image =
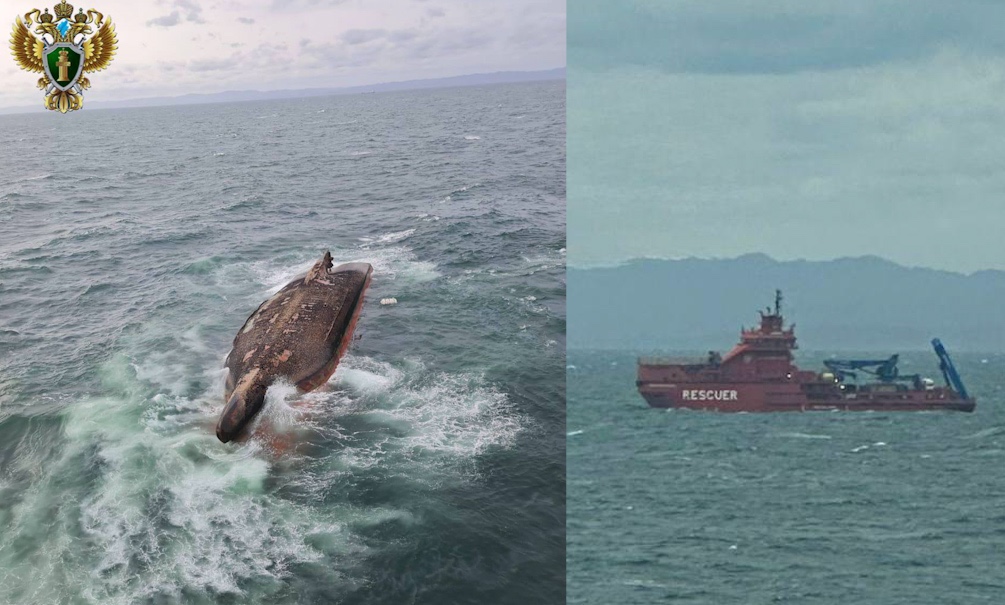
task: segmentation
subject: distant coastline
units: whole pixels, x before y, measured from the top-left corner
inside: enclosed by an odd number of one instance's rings
[[[739,323],[749,324],[757,318],[756,311],[771,303],[775,287],[784,290],[787,319],[800,324],[800,344],[808,351],[849,351],[926,350],[931,337],[940,337],[956,351],[988,352],[1005,350],[1005,335],[999,330],[1001,301],[1005,299],[1005,271],[989,269],[968,274],[920,267],[908,267],[874,256],[818,261],[778,261],[764,254],[751,254],[729,259],[640,259],[612,266],[588,268],[568,267],[568,349],[604,349],[646,352],[665,350],[705,350],[732,346]]]
[[[379,92],[445,88],[539,81],[564,80],[566,76],[566,67],[534,71],[507,71],[462,75],[450,77],[389,82],[346,87],[273,90],[269,91],[249,90],[194,94],[175,96],[87,102],[86,107],[92,109],[109,109],[241,102],[246,101],[273,100]],[[41,105],[28,105],[0,109],[0,115],[37,113]]]

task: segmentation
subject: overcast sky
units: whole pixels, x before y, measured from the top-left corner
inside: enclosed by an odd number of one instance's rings
[[[761,251],[780,259],[820,259],[875,254],[904,264],[967,272],[987,268],[1005,269],[1005,44],[1005,3],[988,1],[865,0],[760,2],[735,0],[569,0],[568,204],[569,258],[573,265],[606,264],[636,257],[726,257]]]
[[[565,0],[156,0],[144,3],[133,0],[95,0],[77,8],[94,8],[113,19],[119,38],[119,50],[110,69],[90,76],[92,87],[86,94],[88,102],[244,89],[270,89],[346,86],[497,71],[550,69],[565,66]],[[0,108],[41,104],[41,92],[34,88],[38,76],[19,70],[7,50],[0,64]],[[53,10],[54,0],[1,0],[4,32],[8,32],[16,17],[34,8]]]

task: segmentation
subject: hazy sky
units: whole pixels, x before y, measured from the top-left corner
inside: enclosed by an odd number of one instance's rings
[[[725,257],[761,251],[780,259],[817,259],[874,254],[905,264],[968,272],[985,268],[1005,269],[1005,160],[1005,2],[966,0],[954,2],[907,0],[775,1],[569,0],[568,255],[572,265],[606,264],[634,257]]]
[[[84,5],[70,1],[78,8],[94,8],[113,18],[119,37],[119,51],[110,69],[90,76],[93,88],[85,93],[88,101],[108,100],[229,90],[334,87],[495,71],[548,69],[565,66],[565,0],[156,0],[142,3],[132,0],[95,0]],[[34,88],[38,76],[18,69],[4,43],[6,59],[0,60],[0,107],[41,105],[41,92]],[[0,0],[4,42],[16,17],[34,8],[53,10],[54,0]]]

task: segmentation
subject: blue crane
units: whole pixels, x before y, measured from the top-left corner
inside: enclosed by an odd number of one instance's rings
[[[958,373],[946,350],[938,338],[934,338],[931,342],[936,354],[940,361],[940,368],[947,385],[951,387],[965,399],[969,399],[968,394]]]
[[[885,382],[892,382],[900,380],[911,380],[916,378],[912,375],[906,376],[900,376],[897,366],[899,356],[895,354],[884,360],[843,360],[833,359],[824,361],[824,365],[842,379],[847,378],[855,379],[858,371],[875,376]]]

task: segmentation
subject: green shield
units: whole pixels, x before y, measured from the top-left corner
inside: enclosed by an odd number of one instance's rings
[[[50,80],[60,91],[65,91],[75,83],[80,75],[83,62],[83,48],[69,43],[57,43],[47,48],[44,52],[44,65]]]

